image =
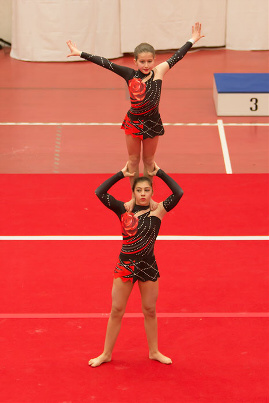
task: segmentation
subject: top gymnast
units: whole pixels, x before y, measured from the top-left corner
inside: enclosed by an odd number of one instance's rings
[[[204,36],[201,33],[201,24],[197,22],[192,28],[192,37],[165,62],[161,63],[154,67],[155,59],[155,51],[153,47],[146,43],[142,43],[135,48],[134,55],[134,62],[138,70],[123,66],[118,65],[102,57],[82,52],[69,40],[67,44],[70,50],[68,57],[73,56],[79,56],[111,71],[119,75],[125,79],[129,89],[131,106],[122,124],[121,128],[125,130],[127,147],[129,157],[128,166],[129,172],[136,174],[130,179],[132,187],[134,178],[139,175],[139,166],[141,147],[141,141],[143,141],[143,152],[142,156],[144,167],[144,175],[147,176],[149,171],[153,171],[154,166],[155,154],[158,142],[159,136],[164,134],[164,130],[159,111],[159,104],[161,92],[162,80],[164,76],[177,62],[181,60],[192,46],[196,42]],[[126,210],[132,210],[134,203],[134,195],[132,201],[125,204]],[[158,205],[151,201],[151,208],[155,209]]]

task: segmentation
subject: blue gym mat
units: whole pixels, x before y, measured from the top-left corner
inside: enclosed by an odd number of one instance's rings
[[[269,73],[214,73],[214,76],[218,93],[269,93]]]

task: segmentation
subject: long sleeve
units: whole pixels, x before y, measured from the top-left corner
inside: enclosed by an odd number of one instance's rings
[[[83,58],[111,71],[118,75],[122,77],[127,81],[134,75],[135,70],[132,69],[128,67],[119,65],[114,63],[107,59],[103,57],[90,54],[83,52],[81,54],[81,58]]]
[[[176,206],[183,195],[183,191],[181,187],[177,184],[177,182],[168,175],[161,169],[160,168],[157,172],[156,176],[157,176],[162,179],[171,190],[173,193],[167,199],[163,201],[163,205],[166,211],[168,212],[174,208]]]
[[[169,65],[170,69],[179,61],[182,59],[192,46],[193,45],[192,42],[188,41],[187,41],[185,45],[183,45],[180,49],[175,52],[173,56],[170,57],[167,61],[167,62]]]
[[[115,212],[118,216],[120,219],[121,213],[122,215],[125,211],[124,204],[123,202],[116,199],[111,195],[107,193],[110,188],[116,183],[123,178],[125,178],[121,170],[117,173],[109,178],[104,182],[96,189],[95,193],[101,202],[108,208]]]

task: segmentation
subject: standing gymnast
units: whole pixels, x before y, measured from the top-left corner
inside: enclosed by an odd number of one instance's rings
[[[131,177],[135,174],[128,172],[128,162],[123,169],[108,179],[96,189],[96,194],[103,204],[116,213],[121,222],[123,242],[118,262],[114,270],[114,277],[112,291],[112,308],[108,323],[103,351],[101,355],[89,361],[89,366],[96,367],[103,363],[111,361],[112,353],[118,335],[128,299],[135,282],[138,281],[142,302],[142,309],[144,316],[144,323],[149,351],[149,358],[165,364],[172,364],[171,359],[159,352],[158,347],[156,304],[158,293],[158,280],[160,276],[154,254],[154,245],[160,228],[162,217],[176,206],[183,194],[181,187],[169,176],[154,163],[154,171],[148,174],[152,176],[156,175],[164,181],[173,193],[165,200],[157,204],[157,208],[153,211],[150,210],[150,203],[153,192],[152,183],[150,177],[135,177],[132,190],[135,198],[135,204],[132,212],[127,212],[123,202],[116,199],[107,192],[115,183],[125,177]]]
[[[144,175],[148,177],[148,171],[153,171],[155,157],[159,136],[164,135],[164,130],[161,118],[159,112],[159,105],[161,92],[162,80],[164,76],[178,61],[182,59],[195,42],[204,37],[201,34],[201,24],[197,22],[192,28],[192,38],[166,61],[154,67],[155,59],[155,51],[153,47],[146,43],[142,43],[135,48],[134,55],[134,61],[138,70],[123,66],[118,65],[102,57],[89,54],[81,51],[70,40],[66,42],[71,52],[68,56],[79,56],[111,71],[119,75],[125,79],[129,89],[131,106],[122,124],[121,128],[125,130],[127,147],[129,158],[128,165],[130,173],[136,173],[131,179],[131,187],[133,183],[134,177],[139,176],[139,166],[141,150],[141,140],[143,144],[142,158],[144,166]],[[131,211],[134,205],[134,197],[125,206],[127,210]],[[157,204],[151,201],[151,209],[157,208]]]

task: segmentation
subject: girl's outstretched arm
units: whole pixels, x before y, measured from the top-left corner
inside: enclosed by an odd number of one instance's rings
[[[74,56],[78,56],[86,60],[90,61],[119,75],[125,79],[127,82],[129,78],[130,79],[133,74],[134,70],[128,67],[119,65],[114,63],[107,59],[103,57],[90,54],[79,50],[73,42],[70,39],[67,43],[67,44],[70,50],[70,53],[66,56],[69,57]]]
[[[190,40],[189,40],[166,61],[160,64],[155,67],[156,75],[155,73],[156,79],[162,79],[165,74],[179,61],[182,59],[193,45],[195,43],[199,40],[205,36],[201,34],[201,25],[198,21],[193,27],[192,25],[192,36]]]

